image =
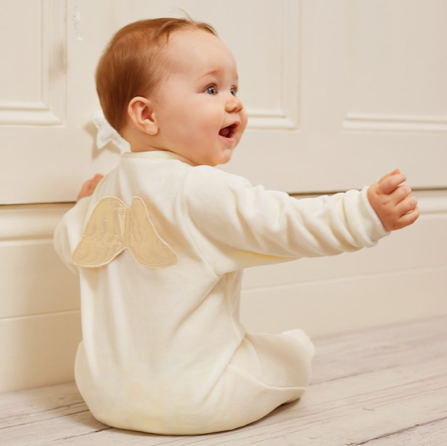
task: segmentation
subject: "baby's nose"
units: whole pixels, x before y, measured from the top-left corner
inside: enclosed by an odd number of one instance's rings
[[[238,97],[232,96],[232,98],[227,101],[226,106],[226,111],[229,112],[239,112],[242,110],[243,106],[242,102],[241,101]]]

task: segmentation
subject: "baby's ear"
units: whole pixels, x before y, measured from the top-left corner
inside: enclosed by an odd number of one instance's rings
[[[129,102],[128,109],[128,113],[132,121],[137,128],[147,134],[153,136],[159,132],[159,128],[156,119],[153,105],[152,101],[143,97],[135,97]]]

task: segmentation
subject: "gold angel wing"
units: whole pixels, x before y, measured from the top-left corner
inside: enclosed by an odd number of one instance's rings
[[[84,232],[83,237],[73,253],[72,258],[73,263],[85,267],[98,267],[108,263],[125,249],[124,235],[124,231],[126,212],[126,205],[120,200],[114,197],[105,197],[97,203],[91,215]]]
[[[160,237],[148,215],[148,211],[143,200],[139,197],[133,197],[132,204],[128,211],[126,223],[126,244],[137,261],[151,268],[166,267],[177,263],[177,256],[170,246]]]
[[[139,263],[152,268],[165,267],[177,263],[177,256],[167,243],[158,235],[149,216],[147,208],[143,200],[139,197],[134,197],[131,206],[127,207],[123,201],[115,197],[105,197],[98,202],[93,210],[81,240],[72,256],[72,262],[78,265],[91,268],[98,267],[108,264],[123,251],[128,248]]]

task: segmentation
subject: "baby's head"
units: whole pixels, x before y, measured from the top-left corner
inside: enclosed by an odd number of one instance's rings
[[[106,119],[129,143],[132,151],[166,150],[180,154],[197,164],[217,165],[227,163],[231,158],[234,149],[239,142],[247,123],[247,114],[237,95],[238,81],[236,62],[231,52],[210,25],[188,19],[160,18],[131,23],[118,31],[113,37],[100,59],[96,72],[97,91]]]

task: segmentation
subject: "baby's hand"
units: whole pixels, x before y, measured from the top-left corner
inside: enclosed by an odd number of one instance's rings
[[[104,176],[105,175],[100,174],[96,174],[93,178],[83,183],[81,190],[78,195],[77,200],[78,202],[81,198],[92,195],[97,185],[101,180]]]
[[[406,180],[406,176],[398,169],[386,175],[368,188],[367,193],[368,200],[380,219],[386,230],[391,231],[401,229],[414,223],[419,216],[420,212],[417,206],[417,200],[415,196],[410,195],[411,189],[408,185],[398,185]]]

